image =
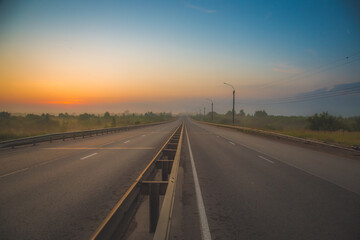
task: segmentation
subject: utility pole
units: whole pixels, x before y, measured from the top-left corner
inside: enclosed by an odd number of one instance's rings
[[[211,110],[212,108],[211,113],[212,111],[211,119],[213,122],[213,103],[212,99],[207,98],[207,100],[211,101]]]
[[[235,112],[235,88],[231,85],[227,83],[224,82],[224,84],[229,86],[233,88],[233,111],[232,109],[233,117],[233,124],[234,126]]]

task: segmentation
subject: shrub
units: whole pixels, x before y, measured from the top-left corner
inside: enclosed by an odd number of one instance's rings
[[[341,127],[341,123],[338,118],[335,117],[329,114],[327,113],[329,112],[324,112],[319,115],[317,113],[307,119],[309,123],[309,127],[311,130],[330,131],[335,131],[340,129]]]

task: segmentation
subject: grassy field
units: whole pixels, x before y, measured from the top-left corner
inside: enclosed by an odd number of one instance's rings
[[[22,116],[14,116],[6,112],[0,112],[0,141],[39,135],[54,133],[76,131],[95,129],[124,126],[129,125],[143,124],[170,120],[174,118],[170,113],[154,113],[150,112],[143,114],[127,113],[114,115],[107,113],[100,115],[88,114],[86,113],[78,115],[60,114],[56,116],[48,114],[37,115],[33,114],[29,114]]]
[[[243,116],[236,115],[235,120],[235,125],[279,133],[300,138],[317,140],[328,143],[333,143],[348,146],[360,146],[360,131],[358,131],[358,121],[356,117],[350,118],[339,118],[339,120],[343,129],[332,131],[318,131],[309,129],[309,118],[302,116],[267,116],[257,117],[249,115]],[[232,114],[214,114],[214,119],[212,122],[210,113],[204,117],[201,115],[194,115],[193,118],[197,120],[232,125]]]

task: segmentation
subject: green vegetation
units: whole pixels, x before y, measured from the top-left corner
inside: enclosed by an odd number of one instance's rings
[[[235,115],[235,125],[245,127],[275,132],[297,137],[318,140],[329,143],[335,143],[350,146],[360,146],[360,116],[346,118],[333,116],[325,112],[308,117],[302,116],[277,116],[269,115],[263,110],[254,112],[254,115],[246,114],[242,109],[240,112]],[[232,111],[229,111],[225,114],[214,113],[214,121],[211,120],[211,113],[208,113],[205,117],[205,121],[224,124],[232,125]],[[194,119],[204,121],[204,116],[199,114],[193,116]]]
[[[18,138],[40,135],[52,133],[76,131],[95,129],[124,126],[129,125],[144,124],[148,123],[165,121],[173,119],[172,113],[156,113],[148,112],[144,114],[138,114],[126,112],[118,115],[107,112],[103,115],[98,115],[85,113],[78,115],[70,115],[66,113],[60,113],[58,116],[47,114],[38,115],[34,114],[28,114],[24,116],[14,116],[7,112],[0,112],[0,141],[8,140]]]

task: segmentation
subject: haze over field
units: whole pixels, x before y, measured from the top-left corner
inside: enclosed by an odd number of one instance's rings
[[[357,1],[160,1],[130,1],[1,1],[0,6],[0,110],[11,112],[45,112],[56,113],[60,112],[79,113],[84,112],[103,113],[107,111],[118,113],[127,110],[134,112],[198,112],[203,103],[210,110],[208,98],[214,99],[214,111],[225,113],[232,108],[232,89],[222,83],[227,82],[236,88],[236,112],[243,108],[247,114],[263,108],[270,114],[297,115],[308,115],[326,110],[335,115],[351,116],[360,114],[360,7]]]

